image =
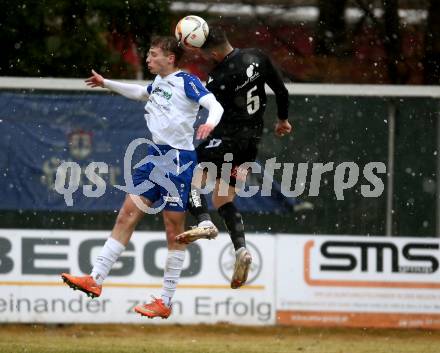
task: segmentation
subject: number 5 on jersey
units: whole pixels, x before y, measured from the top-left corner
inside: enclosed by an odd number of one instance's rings
[[[254,86],[254,87],[247,91],[247,110],[249,114],[250,115],[251,115],[255,113],[259,110],[260,106],[260,99],[258,95],[252,96],[254,95],[252,95],[255,90],[257,90],[257,86]]]

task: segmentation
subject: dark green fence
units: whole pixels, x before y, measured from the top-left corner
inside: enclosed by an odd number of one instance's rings
[[[405,236],[436,236],[436,191],[437,149],[437,128],[439,101],[431,98],[385,98],[325,96],[291,96],[291,116],[295,131],[291,136],[280,139],[273,136],[272,125],[276,116],[273,101],[271,99],[266,117],[267,129],[260,151],[260,160],[276,155],[279,161],[322,163],[333,162],[337,165],[342,162],[356,161],[360,170],[359,180],[355,187],[344,192],[345,200],[337,200],[333,189],[334,173],[330,172],[323,176],[319,197],[309,197],[307,187],[302,198],[313,205],[313,209],[294,212],[279,225],[279,220],[273,222],[284,231],[288,222],[288,231],[321,234],[347,234],[384,235],[386,231],[386,202],[387,180],[385,175],[380,175],[386,187],[383,194],[376,198],[364,198],[360,192],[360,185],[369,183],[362,177],[362,169],[367,163],[375,161],[386,163],[388,172],[388,148],[389,126],[388,110],[389,104],[395,104],[396,111],[395,151],[392,235]]]

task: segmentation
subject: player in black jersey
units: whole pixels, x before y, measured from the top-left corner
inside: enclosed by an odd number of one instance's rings
[[[209,75],[206,88],[213,93],[224,108],[224,113],[221,121],[206,140],[197,149],[198,162],[213,162],[217,168],[216,184],[213,193],[212,202],[224,221],[236,251],[236,261],[231,284],[231,288],[238,288],[245,283],[252,258],[246,247],[242,216],[233,204],[236,193],[235,184],[242,174],[238,168],[242,163],[255,161],[264,125],[263,117],[267,102],[265,83],[274,91],[278,112],[278,120],[275,126],[275,135],[282,136],[291,132],[291,126],[288,120],[288,92],[279,73],[268,56],[258,49],[240,49],[232,47],[221,27],[210,26],[209,36],[201,50],[203,56],[213,61],[215,66]],[[189,211],[198,219],[198,226],[177,236],[176,241],[184,243],[189,243],[201,238],[212,239],[219,233],[211,221],[204,196],[193,188],[191,193]],[[232,170],[228,178],[221,174],[224,161],[232,163]]]

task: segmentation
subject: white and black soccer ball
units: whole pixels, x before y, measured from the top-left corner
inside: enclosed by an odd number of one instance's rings
[[[204,44],[209,34],[209,28],[207,22],[202,18],[198,16],[193,15],[189,15],[181,19],[177,24],[175,29],[175,33],[176,39],[184,45],[188,47],[199,48]]]

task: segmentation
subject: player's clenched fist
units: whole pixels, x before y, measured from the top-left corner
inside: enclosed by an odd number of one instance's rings
[[[292,130],[292,128],[288,120],[278,120],[278,121],[275,126],[275,132],[277,136],[284,136],[285,134],[289,134]]]

